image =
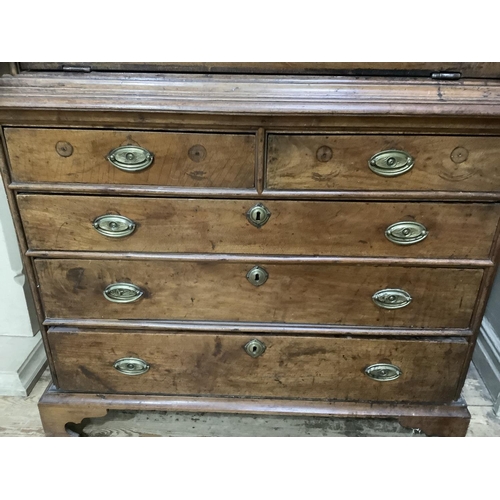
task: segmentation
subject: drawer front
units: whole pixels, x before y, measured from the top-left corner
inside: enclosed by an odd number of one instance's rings
[[[145,132],[127,131],[49,129],[24,129],[8,128],[5,132],[8,152],[11,164],[13,182],[42,182],[173,186],[206,188],[217,187],[249,189],[254,188],[255,157],[255,140],[254,135]],[[115,166],[107,157],[117,148],[123,148],[113,153]],[[144,150],[152,154],[152,164],[145,166],[149,161]],[[128,150],[125,146],[136,148]]]
[[[48,335],[61,389],[70,391],[215,395],[258,397],[321,398],[346,400],[447,402],[454,400],[461,371],[467,355],[468,345],[463,339],[438,340],[404,340],[262,336],[130,332],[124,333],[76,332],[54,329]],[[260,346],[259,356],[249,355],[255,345]],[[373,378],[365,374],[368,367]]]
[[[160,261],[80,260],[37,259],[35,260],[46,317],[53,318],[196,320],[269,322],[353,325],[384,327],[447,328],[468,328],[483,272],[479,269],[423,268],[326,264],[270,264],[252,272],[256,263]],[[120,295],[131,302],[112,302],[104,297],[105,290],[110,299],[120,299]],[[130,289],[126,284],[132,284],[140,289]]]
[[[500,138],[495,137],[395,136],[336,136],[270,135],[268,141],[267,188],[271,190],[291,190],[340,191],[345,190],[362,191],[366,190],[387,191],[481,191],[490,192],[500,190]],[[374,156],[384,151],[402,151],[414,160],[405,165],[401,155]],[[391,176],[397,171],[404,171],[412,162],[414,166],[402,174]],[[369,163],[373,157],[372,167],[386,175],[380,175],[371,170]]]
[[[143,199],[132,198],[38,195],[18,195],[18,201],[30,250],[39,250],[216,253],[298,255],[327,255],[344,256],[488,259],[500,213],[500,204],[374,203],[350,202],[306,202],[237,200]],[[261,227],[251,211],[259,204]],[[109,228],[109,224],[115,224],[115,232]]]

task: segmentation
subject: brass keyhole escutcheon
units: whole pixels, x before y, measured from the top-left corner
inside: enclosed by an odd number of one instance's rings
[[[259,228],[266,224],[271,216],[271,212],[261,203],[257,203],[256,205],[249,209],[246,215],[248,221],[253,225],[258,228]]]
[[[247,274],[247,280],[253,285],[258,287],[263,285],[268,279],[269,275],[267,271],[263,268],[259,266],[256,266],[250,270]]]
[[[246,345],[245,343],[244,349],[248,355],[249,355],[254,358],[258,357],[263,354],[266,349],[266,345],[264,343],[257,339],[251,339]]]

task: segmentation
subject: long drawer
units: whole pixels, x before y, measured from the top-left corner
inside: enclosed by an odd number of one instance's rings
[[[285,135],[271,134],[268,141],[267,188],[271,190],[358,191],[482,191],[491,192],[500,190],[500,137],[373,135]]]
[[[453,400],[469,346],[463,339],[429,340],[330,338],[201,334],[165,333],[80,331],[51,328],[48,337],[61,389],[69,391],[213,395],[302,398],[321,398],[345,400],[446,402]]]
[[[35,263],[46,317],[61,318],[192,320],[270,322],[428,328],[468,328],[483,273],[482,269],[462,269],[326,264],[271,264],[214,262],[53,259],[36,259]]]
[[[261,204],[251,200],[208,200],[42,195],[18,195],[18,201],[29,247],[33,250],[218,253],[295,255],[317,255],[434,258],[488,258],[500,214],[500,204],[474,204],[366,202],[304,202],[264,200]]]
[[[216,187],[250,189],[254,188],[255,156],[255,136],[246,134],[179,133],[95,130],[6,128],[5,135],[12,172],[12,179],[17,182],[57,183],[74,183],[173,186],[200,188]]]

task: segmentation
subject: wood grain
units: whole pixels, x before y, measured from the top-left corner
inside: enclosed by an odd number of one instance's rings
[[[500,191],[500,140],[494,137],[404,136],[400,135],[388,136],[353,136],[283,135],[271,134],[268,139],[267,188],[282,190],[330,190],[425,191],[431,190],[468,191]],[[412,170],[395,177],[383,177],[372,172],[368,166],[369,159],[377,153],[388,150],[401,150],[411,155],[416,160]],[[317,150],[325,146],[331,148],[333,155],[331,160],[325,162],[317,159]],[[452,152],[457,148],[464,148],[466,160],[456,164],[451,158]]]
[[[219,134],[173,133],[98,130],[69,130],[6,128],[5,133],[13,180],[24,182],[52,182],[149,185],[162,185],[199,187],[254,188],[255,164],[255,136],[246,134]],[[106,159],[106,154],[122,145],[137,145],[155,154],[155,159],[150,167],[142,171],[128,172],[118,169]],[[206,149],[206,156],[200,161],[192,160],[188,153],[192,147],[201,145]],[[57,142],[67,142],[74,148],[70,157],[60,156],[56,150]]]
[[[366,339],[263,336],[256,337],[267,345],[265,352],[257,358],[250,357],[242,347],[255,337],[241,335],[173,334],[130,332],[126,333],[51,331],[49,337],[59,376],[60,388],[67,391],[183,394],[305,398],[321,398],[346,400],[447,402],[452,400],[467,350],[467,343],[461,339],[435,340]],[[374,381],[364,374],[365,367],[380,362],[390,363],[399,367],[403,373],[400,378],[389,382]],[[126,357],[141,358],[150,365],[149,371],[142,375],[126,376],[113,367],[114,361]]]
[[[183,115],[193,124],[193,115],[217,115],[209,118],[212,124],[225,115],[232,122],[238,122],[237,115],[247,115],[243,121],[247,123],[252,116],[267,115],[258,121],[267,124],[270,116],[285,115],[293,117],[280,122],[291,124],[294,120],[303,121],[303,116],[329,116],[329,124],[342,123],[342,115],[382,116],[384,121],[403,116],[425,115],[434,119],[443,116],[452,122],[464,117],[473,117],[475,122],[480,117],[497,119],[500,112],[500,82],[466,80],[457,82],[435,81],[428,79],[403,78],[397,81],[392,78],[361,78],[322,76],[202,75],[157,74],[153,75],[109,74],[23,74],[13,77],[0,78],[0,110],[64,110],[70,113],[74,110],[97,111],[139,111],[139,121],[135,126],[147,122],[144,113],[167,112],[176,114],[178,119]],[[170,123],[163,121],[163,127]]]
[[[271,213],[269,221],[258,229],[247,220],[246,214],[255,204],[255,200],[207,200],[72,196],[18,195],[18,202],[30,250],[135,252],[294,255],[322,255],[376,257],[470,259],[488,258],[500,214],[500,204],[387,203],[266,201],[265,205]],[[398,221],[415,221],[424,225],[430,233],[426,239],[414,245],[398,245],[385,238],[385,228]],[[109,214],[122,215],[137,223],[133,234],[124,238],[112,238],[104,236],[95,230],[92,223],[97,217]]]
[[[276,322],[424,328],[468,328],[483,271],[478,269],[405,268],[401,267],[373,266],[295,264],[270,264],[265,266],[270,278],[259,288],[247,282],[246,275],[258,262],[244,263],[95,260],[57,260],[35,259],[46,317],[132,320],[149,319]],[[111,303],[104,298],[103,291],[110,283],[130,281],[144,290],[144,297],[137,302],[124,304]],[[376,291],[386,288],[403,288],[414,298],[406,308],[394,310],[381,309],[374,304],[371,297]]]
[[[370,419],[375,418],[400,419],[412,417],[412,422],[423,428],[425,421],[429,422],[430,431],[439,431],[441,436],[456,436],[465,434],[463,422],[469,423],[470,415],[463,400],[441,405],[346,402],[319,400],[275,399],[258,398],[254,399],[230,397],[221,398],[211,397],[117,394],[100,393],[96,394],[74,393],[59,391],[53,385],[43,395],[39,404],[39,409],[45,431],[47,436],[68,436],[65,425],[68,421],[78,424],[88,417],[103,415],[109,410],[127,411],[153,411],[219,413],[295,416],[347,418],[353,417]],[[448,425],[438,425],[442,418]]]

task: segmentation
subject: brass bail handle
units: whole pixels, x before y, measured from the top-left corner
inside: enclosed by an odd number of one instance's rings
[[[149,167],[153,162],[154,158],[154,154],[146,149],[138,146],[128,145],[124,145],[116,148],[109,152],[106,158],[112,165],[121,170],[129,172],[135,172],[143,170]]]
[[[368,162],[369,168],[375,173],[381,176],[388,177],[398,176],[407,172],[413,168],[415,160],[410,154],[404,151],[396,150],[385,150],[373,155]]]
[[[136,223],[127,217],[116,215],[103,215],[96,218],[93,222],[93,226],[96,231],[102,235],[113,238],[120,238],[125,237],[133,233],[136,228]]]

